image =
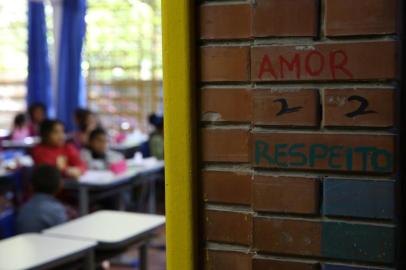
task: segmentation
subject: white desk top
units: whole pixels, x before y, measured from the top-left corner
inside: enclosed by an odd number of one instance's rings
[[[140,174],[147,173],[150,171],[158,170],[164,168],[164,161],[160,161],[151,159],[146,159],[141,163],[135,163],[131,161],[127,161],[128,167],[128,171],[124,173],[119,175],[115,175],[111,172],[107,170],[96,171],[92,170],[87,171],[86,173],[79,178],[79,183],[82,184],[92,186],[104,186],[114,184],[118,184],[124,181],[130,180]]]
[[[55,263],[59,261],[82,252],[84,252],[96,246],[94,241],[75,240],[69,239],[59,238],[51,236],[38,234],[25,234],[0,241],[0,269],[5,270],[30,269],[40,267],[45,267],[49,264]]]
[[[113,174],[111,171],[105,170],[90,170],[86,171],[84,175],[82,175],[79,179],[79,183],[82,184],[90,185],[95,186],[101,186],[108,185],[121,182],[129,179],[136,176],[138,172],[134,169],[129,169],[128,171],[122,174],[118,175]]]
[[[38,144],[40,140],[38,137],[28,137],[23,140],[18,141],[8,140],[4,140],[1,142],[1,146],[5,148],[30,148]]]
[[[152,157],[148,158],[146,158],[139,161],[132,159],[127,160],[127,164],[129,168],[136,168],[141,174],[143,171],[147,171],[157,169],[164,168],[164,161],[162,160],[157,160],[156,158]]]
[[[110,149],[117,151],[123,151],[134,148],[138,147],[143,143],[126,143],[122,144],[110,144]]]
[[[10,172],[8,172],[0,168],[0,180],[4,178],[7,178],[11,176],[13,174]]]
[[[50,235],[76,238],[96,241],[101,244],[110,245],[119,245],[146,234],[159,227],[165,224],[165,218],[164,216],[114,211],[99,211],[61,225],[45,230],[44,233]]]

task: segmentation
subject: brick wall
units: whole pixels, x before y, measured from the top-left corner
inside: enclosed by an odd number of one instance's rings
[[[315,269],[334,270],[396,269],[398,239],[397,234],[398,216],[396,198],[399,152],[398,144],[400,76],[400,45],[399,41],[400,1],[394,0],[248,0],[244,1],[202,1],[199,5],[200,65],[199,90],[201,172],[199,180],[201,207],[200,215],[201,245],[200,259],[204,269],[229,270],[311,270]]]

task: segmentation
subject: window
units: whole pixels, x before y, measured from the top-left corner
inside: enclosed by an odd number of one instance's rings
[[[0,129],[8,129],[16,112],[25,110],[25,103],[27,68],[27,24],[27,6],[26,1],[16,1],[11,4],[7,1],[2,1],[0,4],[0,88]]]
[[[27,24],[28,17],[27,12],[28,6],[26,1],[1,1],[0,4],[0,92],[0,136],[8,133],[6,130],[10,128],[15,114],[26,110],[26,104],[25,99],[27,90],[26,85],[28,65],[27,46],[28,33]],[[52,9],[49,3],[46,4],[46,16],[48,31],[48,38],[50,57],[52,59],[53,46],[52,21]]]
[[[162,69],[160,7],[160,0],[88,0],[88,10],[86,18],[87,26],[87,36],[85,48],[85,58],[83,64],[84,72],[87,80],[89,104],[92,109],[99,113],[104,124],[112,128],[129,127],[138,128],[145,131],[147,127],[147,116],[152,112],[159,111],[161,104],[161,91]]]
[[[119,128],[131,126],[145,131],[148,125],[146,120],[149,113],[161,111],[162,89],[161,17],[160,0],[88,0],[88,9],[86,18],[87,26],[87,34],[84,53],[83,70],[87,82],[89,105],[92,109],[100,114],[102,120],[107,127]],[[0,70],[0,130],[10,128],[15,113],[26,110],[25,97],[28,59],[27,58],[27,1],[0,1]],[[50,64],[52,64],[53,55],[52,10],[49,1],[46,1],[46,8]]]

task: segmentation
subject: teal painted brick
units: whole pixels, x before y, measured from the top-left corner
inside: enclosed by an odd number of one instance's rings
[[[339,222],[324,222],[322,226],[322,243],[321,252],[323,257],[330,258],[354,261],[390,264],[394,262],[395,246],[395,230],[393,227],[372,225],[358,224]]]
[[[342,216],[379,219],[394,219],[395,182],[391,181],[356,180],[346,179],[335,179],[329,178],[324,180],[323,189],[323,199],[322,210],[324,215],[333,216]]]
[[[322,265],[322,270],[378,270],[377,268],[365,267],[352,266],[336,265],[335,265],[326,264]]]

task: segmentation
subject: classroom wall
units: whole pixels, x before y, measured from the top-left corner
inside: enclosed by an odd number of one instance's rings
[[[398,143],[401,48],[399,40],[401,11],[399,0],[248,0],[244,1],[202,1],[199,5],[198,31],[199,35],[199,65],[200,155],[200,247],[200,261],[204,269],[229,270],[249,269],[304,270],[316,269],[337,270],[396,268],[399,239],[397,235],[398,213],[396,204],[399,167],[399,147]]]

